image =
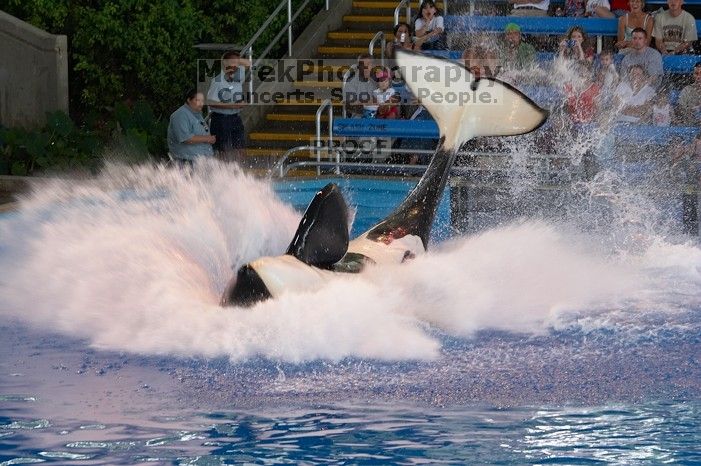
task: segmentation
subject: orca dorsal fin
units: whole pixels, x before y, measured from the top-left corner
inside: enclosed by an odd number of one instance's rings
[[[348,219],[348,211],[347,206],[338,186],[333,183],[329,183],[320,191],[316,195],[308,207],[288,248],[287,253],[308,265],[324,268],[329,268],[343,257],[347,250],[349,242]]]

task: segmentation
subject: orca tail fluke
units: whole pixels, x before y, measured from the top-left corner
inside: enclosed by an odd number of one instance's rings
[[[405,78],[407,86],[437,122],[441,137],[445,138],[443,147],[446,151],[457,150],[469,139],[482,136],[512,136],[528,133],[540,127],[547,119],[549,112],[539,106],[523,93],[511,85],[494,78],[477,78],[462,64],[401,49],[396,52],[397,65]]]
[[[521,92],[509,84],[492,78],[477,79],[463,64],[400,49],[396,53],[397,63],[408,87],[437,122],[440,135],[440,142],[425,173],[410,194],[393,213],[366,233],[369,239],[374,240],[400,237],[407,234],[418,236],[427,248],[432,224],[458,150],[466,142],[474,137],[489,136],[512,136],[528,133],[540,127],[547,119],[549,112],[542,108]]]

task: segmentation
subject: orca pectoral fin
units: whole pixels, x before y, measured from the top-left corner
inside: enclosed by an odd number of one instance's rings
[[[544,123],[548,116],[548,111],[543,109],[512,85],[493,78],[477,79],[463,64],[400,49],[396,53],[398,66],[408,86],[437,122],[441,137],[444,137],[443,149],[448,152],[457,151],[463,143],[474,137],[483,136],[510,136],[528,133],[536,129]]]
[[[287,252],[299,260],[309,265],[321,268],[329,268],[335,263],[342,259],[347,250],[349,242],[348,219],[348,210],[344,199],[337,185],[330,183],[317,193],[305,212]]]

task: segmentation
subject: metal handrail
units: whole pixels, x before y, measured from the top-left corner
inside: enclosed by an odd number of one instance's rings
[[[385,58],[386,40],[385,36],[384,31],[378,31],[368,45],[368,50],[370,55],[374,57],[374,48],[377,40],[381,39],[381,58],[380,60],[383,70],[385,66]]]
[[[397,6],[394,11],[394,27],[399,23],[399,17],[402,6],[405,6],[406,10],[406,23],[411,25],[411,11],[410,0],[401,0]]]
[[[316,161],[297,162],[289,166],[317,166],[317,175],[320,175],[320,168],[326,166],[334,167],[336,175],[340,173],[339,169],[346,166],[379,168],[390,167],[402,167],[406,170],[410,167],[422,167],[422,165],[413,165],[377,163],[366,164],[355,162],[340,162],[342,149],[330,145],[325,150],[336,153],[336,160],[325,162],[318,156]],[[292,153],[302,151],[319,152],[320,133],[317,134],[317,145],[296,146],[286,151],[276,162],[270,170],[269,175],[279,172],[279,177],[283,177],[290,169],[285,169],[285,164]],[[436,150],[412,149],[397,148],[399,149],[391,149],[379,150],[375,153],[390,155],[394,153],[425,155],[434,155]],[[507,158],[512,155],[507,152],[469,151],[459,151],[457,155],[476,157]],[[538,161],[546,162],[555,159],[568,159],[556,154],[530,154],[529,158]],[[472,167],[457,167],[474,172],[486,172],[498,170],[500,168],[470,166]],[[537,172],[549,174],[553,171],[546,169]]]
[[[315,120],[316,122],[316,140],[315,142],[317,147],[316,152],[317,162],[321,162],[321,116],[325,108],[328,108],[328,146],[331,147],[333,139],[333,108],[331,99],[325,99],[320,105],[316,112]],[[337,162],[340,162],[340,154],[337,153]],[[320,170],[318,167],[317,171],[319,176]]]
[[[298,7],[297,11],[293,14],[292,5],[292,0],[282,0],[275,9],[264,22],[258,30],[248,42],[241,48],[240,52],[242,55],[247,54],[251,64],[252,71],[267,55],[270,50],[274,47],[285,32],[287,32],[288,40],[288,54],[291,58],[293,54],[293,33],[292,26],[294,21],[301,13],[311,0],[306,0]],[[279,33],[273,38],[265,49],[261,52],[259,57],[254,62],[253,53],[253,46],[258,39],[268,28],[285,6],[287,7],[287,22]],[[249,95],[252,96],[253,92],[253,74],[251,73],[249,84]],[[325,0],[325,10],[329,11],[329,0]]]
[[[342,80],[342,114],[343,118],[347,118],[347,114],[346,103],[345,101],[346,97],[345,88],[348,80],[352,72],[357,72],[358,66],[355,64],[350,66],[350,67],[344,74]]]

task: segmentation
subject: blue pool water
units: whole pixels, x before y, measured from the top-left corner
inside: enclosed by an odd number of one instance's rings
[[[314,293],[290,294],[248,310],[218,308],[218,297],[235,268],[254,257],[284,252],[301,216],[299,210],[327,180],[284,182],[273,187],[222,165],[200,166],[191,175],[146,167],[137,170],[113,169],[92,183],[47,185],[22,201],[18,211],[0,216],[0,464],[109,464],[467,464],[701,464],[701,249],[696,241],[630,221],[633,204],[626,204],[619,217],[608,212],[611,234],[582,228],[576,216],[558,222],[527,217],[464,237],[451,231],[447,197],[439,210],[432,252],[404,266],[372,270]],[[412,181],[336,179],[356,213],[352,231],[362,231],[402,200]],[[651,218],[654,205],[637,206]]]

